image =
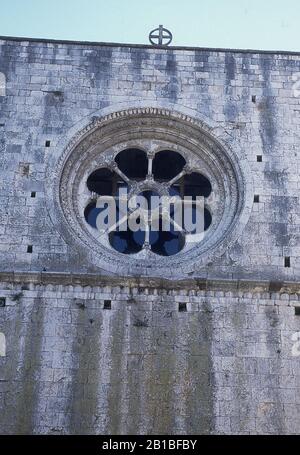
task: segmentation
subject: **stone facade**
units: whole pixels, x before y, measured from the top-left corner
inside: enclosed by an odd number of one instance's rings
[[[0,433],[94,434],[206,434],[210,433],[255,434],[270,433],[297,434],[300,429],[300,359],[298,349],[300,327],[299,308],[300,280],[299,155],[300,99],[297,87],[300,70],[300,55],[294,53],[171,48],[13,39],[0,39],[0,71],[6,78],[0,98],[0,332],[5,335],[6,347],[0,360]],[[118,132],[125,132],[132,118],[140,134],[147,121],[152,135],[155,122],[162,121],[162,136],[177,136],[175,143],[194,141],[195,149],[208,142],[203,151],[221,173],[223,160],[224,181],[237,209],[230,212],[227,201],[223,212],[233,217],[230,224],[225,216],[209,239],[207,251],[194,249],[174,262],[168,258],[137,267],[125,258],[109,259],[100,248],[94,253],[77,227],[70,182],[76,179],[76,165],[93,144],[93,133],[113,141],[116,133],[104,136],[105,128],[125,120]],[[65,202],[59,191],[68,188]]]

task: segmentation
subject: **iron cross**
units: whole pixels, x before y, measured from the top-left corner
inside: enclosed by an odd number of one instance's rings
[[[171,42],[173,37],[171,32],[163,27],[163,25],[159,25],[159,28],[156,29],[150,32],[149,37],[149,39],[152,45],[163,45],[168,46]]]

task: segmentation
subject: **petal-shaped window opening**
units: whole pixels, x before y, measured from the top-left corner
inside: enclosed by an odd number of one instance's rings
[[[154,158],[153,163],[153,171],[154,179],[158,181],[168,181],[172,179],[180,173],[185,165],[186,161],[183,156],[176,152],[172,151],[165,150],[157,153]]]
[[[162,230],[162,223],[160,219],[160,231],[150,231],[150,243],[152,252],[162,256],[171,256],[176,254],[180,252],[184,247],[185,243],[185,239],[181,232],[175,229],[171,222],[171,229],[167,231]]]
[[[159,231],[150,230],[149,237],[149,242],[151,246],[151,250],[156,254],[163,256],[171,256],[176,254],[182,250],[185,244],[185,239],[181,232],[174,229],[173,223],[168,231],[163,231],[162,227],[163,225],[160,218]],[[127,231],[120,231],[119,229],[109,234],[109,241],[112,247],[117,251],[123,254],[135,254],[142,250],[146,239],[146,234],[144,229],[141,225],[141,229],[134,232],[127,227]]]
[[[174,184],[170,187],[170,196],[178,195],[183,198],[185,196],[189,196],[195,198],[198,196],[208,197],[212,191],[212,187],[210,181],[206,177],[201,174],[197,173],[193,173],[184,176]]]
[[[210,212],[206,207],[204,210],[204,228],[206,232],[210,226],[212,222],[212,216]]]
[[[187,232],[191,234],[200,233],[208,230],[212,222],[212,217],[210,211],[206,207],[204,208],[200,205],[193,204],[192,206],[188,206],[188,205],[184,207],[183,225]],[[174,216],[172,214],[172,219]]]
[[[96,206],[96,202],[91,202],[86,208],[84,212],[84,215],[85,219],[90,226],[96,229],[97,227],[96,223],[97,217],[102,210],[104,210],[105,209],[97,208]]]
[[[169,190],[170,196],[177,196],[182,197],[184,196],[180,194],[184,192],[182,190],[181,192],[180,184],[175,183],[177,184],[172,185]]]
[[[87,181],[87,186],[90,191],[99,194],[97,195],[109,196],[113,196],[118,195],[118,189],[122,187],[126,187],[127,185],[118,174],[106,168],[102,168],[93,172],[89,177]]]
[[[133,149],[127,149],[122,151],[116,156],[115,160],[119,168],[129,179],[140,180],[144,180],[148,173],[148,160],[147,156],[145,152],[141,150],[132,148]]]
[[[142,250],[145,240],[145,232],[142,226],[140,218],[136,219],[136,225],[141,224],[141,227],[136,231],[132,231],[129,226],[127,214],[121,212],[117,206],[117,222],[118,224],[115,230],[109,233],[109,241],[111,246],[117,251],[123,254],[135,254]]]
[[[200,196],[207,197],[211,194],[212,188],[210,181],[204,176],[201,174],[197,173],[194,173],[186,175],[183,177],[184,191],[184,196],[192,196],[194,199],[196,196]]]
[[[141,230],[134,232],[129,229],[125,231],[114,231],[109,234],[109,241],[112,247],[117,251],[124,254],[135,254],[142,250],[143,245],[145,240],[145,232]]]

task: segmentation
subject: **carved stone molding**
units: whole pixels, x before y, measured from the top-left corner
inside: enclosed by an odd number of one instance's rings
[[[221,292],[228,296],[228,293],[239,294],[237,296],[249,298],[249,292],[256,299],[268,299],[272,300],[282,298],[283,303],[286,307],[286,296],[289,296],[289,300],[300,301],[300,282],[284,282],[236,280],[217,280],[211,279],[203,280],[186,278],[174,281],[166,279],[162,277],[154,278],[132,277],[121,277],[105,276],[93,274],[81,274],[38,272],[0,272],[0,283],[5,284],[5,295],[9,295],[19,289],[25,284],[33,286],[29,289],[37,288],[40,291],[44,289],[54,291],[61,289],[61,286],[66,286],[68,292],[72,292],[74,288],[78,291],[78,286],[82,287],[82,291],[89,291],[100,292],[101,288],[113,293],[123,293],[128,297],[129,292],[127,288],[134,288],[136,291],[141,290],[146,294],[151,290],[159,295],[167,291],[189,292],[192,291],[201,296],[208,292],[210,297],[213,296],[212,292],[216,292],[219,298]]]

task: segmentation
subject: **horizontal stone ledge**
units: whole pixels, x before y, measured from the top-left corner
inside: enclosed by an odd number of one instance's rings
[[[120,287],[139,288],[143,289],[147,288],[183,291],[205,291],[242,292],[263,293],[296,294],[300,294],[300,282],[266,281],[242,280],[194,279],[172,280],[163,278],[111,276],[94,274],[79,274],[48,272],[0,272],[0,283],[45,285],[79,286],[84,287],[90,286],[95,287],[107,286],[112,287],[118,286]]]

